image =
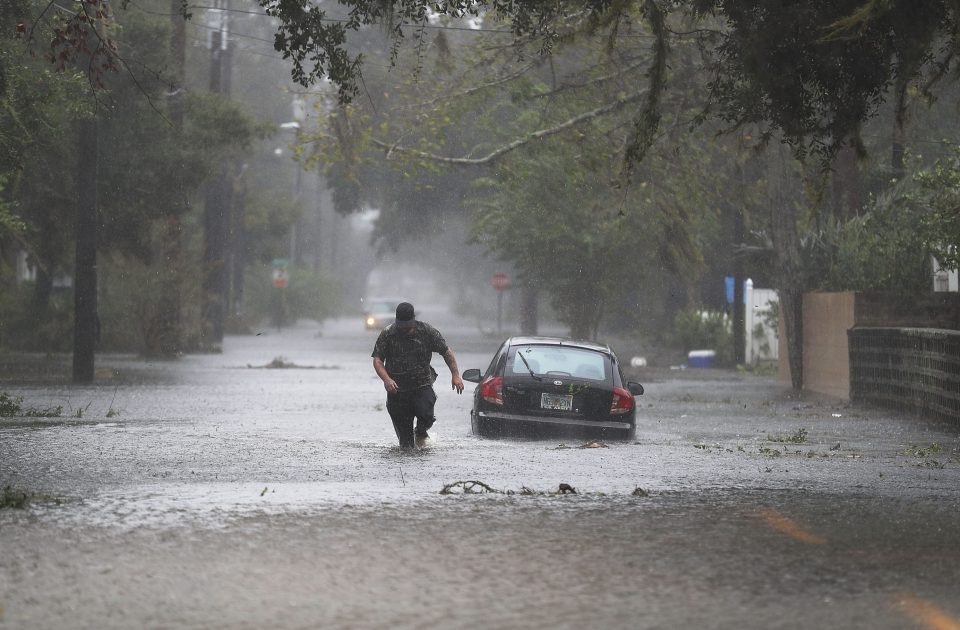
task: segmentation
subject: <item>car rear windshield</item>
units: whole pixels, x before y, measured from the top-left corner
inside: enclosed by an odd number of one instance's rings
[[[609,379],[609,362],[605,354],[585,349],[557,346],[537,345],[518,346],[512,354],[510,362],[507,367],[508,374],[529,374],[530,369],[538,375],[553,375],[601,381]],[[527,363],[516,356],[520,352]]]

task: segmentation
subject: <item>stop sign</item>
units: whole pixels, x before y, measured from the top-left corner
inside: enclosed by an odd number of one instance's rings
[[[285,288],[288,284],[288,280],[289,280],[287,271],[285,267],[277,267],[273,269],[272,278],[272,285],[276,288]]]
[[[502,291],[510,286],[510,278],[506,273],[502,272],[495,272],[491,278],[491,286],[498,291]]]

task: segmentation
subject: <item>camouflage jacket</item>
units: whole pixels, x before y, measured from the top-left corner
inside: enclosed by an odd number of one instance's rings
[[[380,358],[391,378],[396,381],[400,392],[409,391],[431,385],[437,378],[436,372],[430,365],[432,353],[445,354],[448,347],[442,335],[436,328],[422,321],[417,321],[413,332],[406,333],[391,325],[381,332],[376,342],[371,356]]]

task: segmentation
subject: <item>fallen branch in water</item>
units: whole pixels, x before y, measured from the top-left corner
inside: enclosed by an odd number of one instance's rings
[[[499,493],[504,493],[502,491],[495,489],[483,482],[474,480],[467,480],[465,481],[458,481],[445,485],[440,492],[440,494],[456,494],[455,489],[460,488],[463,494]]]
[[[599,440],[594,439],[583,444],[576,446],[569,446],[565,444],[561,444],[553,449],[554,450],[580,449],[603,448],[609,448],[609,446]]]
[[[459,494],[493,494],[535,496],[545,496],[576,495],[581,494],[568,483],[559,483],[557,491],[538,491],[522,485],[520,491],[497,489],[481,481],[475,480],[461,480],[445,484],[439,493],[444,495]],[[637,486],[630,495],[636,497],[650,497],[650,492]],[[597,496],[605,496],[605,493],[585,493]]]

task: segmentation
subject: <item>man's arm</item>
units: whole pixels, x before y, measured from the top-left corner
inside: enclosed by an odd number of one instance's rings
[[[442,355],[444,360],[451,372],[452,378],[452,389],[456,390],[458,394],[462,394],[464,388],[464,384],[460,376],[455,356],[452,350],[448,347],[446,351]]]
[[[373,358],[373,365],[374,369],[383,382],[385,388],[388,393],[396,393],[398,390],[398,385],[390,376],[385,367],[382,361],[379,357],[375,356]]]

